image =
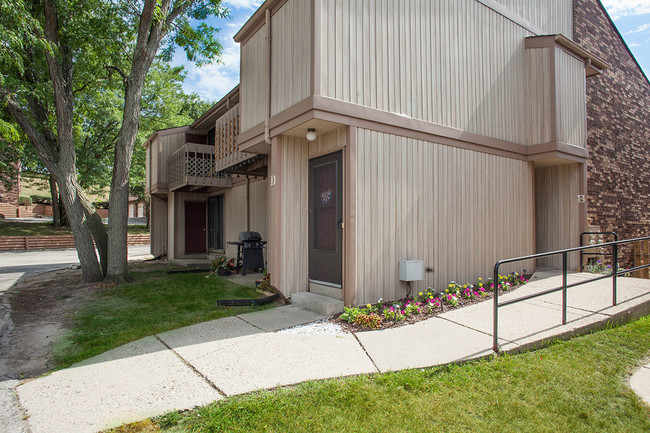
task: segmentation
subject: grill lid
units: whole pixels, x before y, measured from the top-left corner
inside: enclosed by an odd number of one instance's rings
[[[253,231],[247,231],[243,232],[240,232],[239,236],[239,240],[242,241],[261,241],[262,239],[261,235],[257,232]]]

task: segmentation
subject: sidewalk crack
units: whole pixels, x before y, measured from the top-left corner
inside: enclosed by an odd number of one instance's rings
[[[351,333],[359,344],[360,346],[363,350],[372,363],[377,372],[381,372],[379,368],[377,366],[374,360],[370,355],[363,344],[362,343],[359,339],[355,332],[351,332]]]
[[[173,353],[189,368],[198,376],[204,380],[208,385],[214,389],[223,397],[227,397],[226,393],[220,389],[217,385],[210,380],[177,352],[157,335],[154,335],[157,340]]]
[[[249,322],[237,315],[233,317],[235,317],[252,326],[257,329],[258,329],[263,332],[269,332],[266,330],[261,328],[250,322]]]
[[[478,332],[487,336],[493,337],[493,333],[485,332],[479,329],[473,328],[462,323],[457,322],[449,319],[440,315],[436,318],[442,319],[449,322],[460,326],[473,331]],[[498,339],[508,343],[519,345],[516,341],[510,340],[500,337]]]

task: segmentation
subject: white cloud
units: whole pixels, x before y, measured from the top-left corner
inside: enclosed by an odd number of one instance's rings
[[[231,7],[235,9],[257,9],[261,4],[263,0],[224,0],[223,2],[225,6]]]
[[[603,0],[603,4],[606,9],[612,18],[615,20],[628,15],[639,15],[650,14],[650,0]]]
[[[640,33],[650,29],[650,24],[644,24],[635,29],[636,30],[631,30],[623,34],[625,36],[632,34]]]
[[[186,63],[187,77],[183,86],[186,92],[192,92],[196,93],[204,99],[211,100],[215,102],[227,93],[239,83],[240,53],[239,45],[234,42],[232,32],[219,39],[223,45],[223,50],[220,63],[211,64],[199,67],[191,63]]]

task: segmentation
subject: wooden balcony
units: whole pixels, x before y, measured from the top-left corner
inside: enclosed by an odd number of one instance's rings
[[[237,142],[237,138],[239,133],[239,103],[216,121],[215,138],[215,153],[216,159],[215,168],[217,172],[222,171],[241,163],[255,156],[255,154],[240,152]]]
[[[232,187],[231,176],[224,173],[219,173],[216,167],[215,150],[213,146],[191,143],[187,143],[169,157],[168,163],[169,191],[174,191],[185,187],[189,187],[194,190],[204,187]]]

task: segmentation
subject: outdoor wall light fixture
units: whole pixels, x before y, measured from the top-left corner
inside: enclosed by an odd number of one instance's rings
[[[315,141],[316,140],[316,136],[315,129],[313,128],[309,128],[307,133],[306,136],[307,140],[311,142]]]

